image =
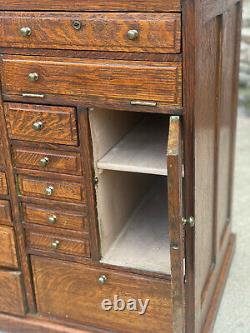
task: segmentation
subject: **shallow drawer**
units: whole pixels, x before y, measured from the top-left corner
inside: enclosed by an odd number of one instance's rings
[[[1,224],[0,229],[0,266],[6,267],[9,268],[18,268],[15,243],[14,236],[14,232],[12,228],[7,226],[2,226]]]
[[[12,223],[11,215],[10,206],[9,202],[4,200],[0,200],[0,224],[7,225],[11,225]]]
[[[56,60],[52,58],[48,58],[13,56],[6,56],[3,60],[3,65],[2,72],[3,78],[2,82],[4,94],[21,94],[25,93],[71,95],[86,97],[89,103],[96,102],[96,98],[102,98],[103,101],[112,100],[125,102],[129,105],[135,101],[147,101],[154,104],[161,103],[163,105],[182,106],[182,63],[174,62],[159,63],[155,62],[132,61],[128,62],[124,61],[77,59],[70,59],[66,60],[60,57]],[[29,133],[33,133],[32,128],[32,121],[38,121],[39,119],[33,119],[29,121]],[[37,78],[36,82],[29,79],[30,75]]]
[[[86,202],[86,195],[85,190],[83,184],[79,183],[69,182],[63,181],[39,179],[31,177],[23,176],[18,176],[19,182],[20,191],[23,196],[41,197],[44,198],[57,200],[68,201],[76,201],[84,203]]]
[[[8,193],[8,188],[7,183],[6,176],[4,172],[0,172],[0,195],[7,195]]]
[[[2,271],[0,273],[0,312],[23,316],[25,313],[25,309],[23,297],[24,297],[21,282],[21,273],[19,272]]]
[[[17,139],[21,140],[43,142],[64,144],[77,146],[77,134],[75,114],[75,108],[61,107],[47,106],[12,103],[5,103],[4,108],[9,137],[12,139]]]
[[[74,239],[68,238],[54,234],[43,233],[38,231],[34,231],[29,228],[26,232],[26,242],[29,249],[46,251],[47,252],[64,254],[85,257],[90,257],[90,250],[89,241],[85,239]]]
[[[104,328],[111,329],[116,332],[129,333],[155,333],[172,332],[171,323],[171,285],[170,281],[155,279],[117,272],[109,270],[91,268],[84,265],[76,264],[36,257],[32,257],[32,263],[38,312],[65,319],[77,321],[90,324]],[[147,298],[149,300],[149,304],[144,315],[140,315],[137,311],[113,311],[115,310],[105,311],[102,308],[102,302],[106,299],[114,300],[115,295],[123,299],[127,302],[129,299],[142,300],[144,304]],[[98,282],[100,278],[104,279],[107,278],[106,282],[102,285]],[[137,310],[141,310],[140,309],[137,302]]]
[[[146,13],[148,14],[136,13],[68,13],[14,12],[0,12],[0,24],[1,46],[6,47],[60,49],[112,51],[135,52],[180,53],[181,29],[181,25],[180,14],[172,13],[160,14]]]
[[[56,152],[48,150],[35,150],[31,148],[13,148],[13,157],[14,163],[17,168],[21,168],[34,169],[44,171],[48,171],[68,174],[81,175],[81,162],[79,153],[61,152]]]
[[[68,212],[64,210],[52,209],[45,209],[39,206],[30,204],[23,204],[23,208],[24,220],[26,223],[37,224],[48,226],[53,226],[57,228],[68,229],[79,231],[83,232],[87,234],[89,230],[88,221],[86,214],[78,212]]]

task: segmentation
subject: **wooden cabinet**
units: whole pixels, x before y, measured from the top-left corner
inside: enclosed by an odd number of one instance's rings
[[[231,231],[232,188],[237,95],[241,9],[241,1],[155,0],[116,1],[82,0],[69,2],[62,0],[18,1],[11,0],[0,3],[1,104],[0,121],[1,136],[0,160],[0,331],[21,332],[126,333],[211,333],[234,250],[235,238]]]

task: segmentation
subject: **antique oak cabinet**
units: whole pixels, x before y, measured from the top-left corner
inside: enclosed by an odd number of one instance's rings
[[[1,82],[0,117],[0,330],[6,332],[53,332],[176,333],[211,333],[234,249],[235,237],[231,232],[231,206],[237,95],[237,85],[241,12],[241,2],[237,0],[38,0],[0,0],[0,78]],[[143,315],[139,304],[147,305]]]

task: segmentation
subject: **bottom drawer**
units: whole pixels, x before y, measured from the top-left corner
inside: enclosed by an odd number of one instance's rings
[[[21,316],[25,314],[25,310],[23,297],[23,293],[21,283],[21,272],[0,271],[0,312],[2,312],[17,315],[21,315]]]
[[[158,279],[154,279],[131,274],[122,273],[111,270],[103,269],[98,269],[84,265],[43,258],[32,256],[32,264],[38,313],[66,319],[92,325],[117,332],[130,333],[153,333],[171,332],[172,313],[171,304],[171,286],[170,281]],[[120,301],[118,305],[126,309],[120,310],[114,308],[117,299],[124,299],[125,305]],[[142,308],[140,304],[144,304]]]

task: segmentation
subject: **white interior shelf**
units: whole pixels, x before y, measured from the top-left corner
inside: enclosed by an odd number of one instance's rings
[[[167,175],[167,163],[166,159],[168,130],[168,123],[164,119],[155,117],[152,122],[152,117],[147,117],[138,124],[115,145],[97,162],[97,166],[99,169],[119,171],[135,172],[159,175]]]

